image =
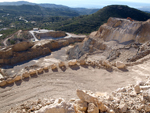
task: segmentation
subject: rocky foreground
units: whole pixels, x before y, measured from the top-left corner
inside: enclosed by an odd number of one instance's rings
[[[125,87],[120,88],[110,93],[111,94],[104,93],[98,92],[100,93],[94,93],[90,91],[82,90],[77,90],[76,93],[79,98],[80,99],[70,99],[67,103],[63,98],[55,99],[49,99],[43,98],[45,99],[39,99],[35,101],[29,101],[21,105],[11,109],[12,110],[7,111],[7,113],[31,113],[29,112],[38,113],[98,113],[102,112],[111,113],[146,113],[150,112],[150,80],[146,81],[148,82],[139,82],[135,85],[129,85]]]

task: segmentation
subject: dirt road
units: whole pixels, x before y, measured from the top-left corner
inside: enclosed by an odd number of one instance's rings
[[[67,101],[71,98],[77,98],[76,95],[76,89],[81,89],[90,90],[94,92],[110,92],[120,87],[126,86],[126,85],[130,84],[134,84],[138,80],[146,80],[146,76],[149,76],[149,71],[148,67],[150,67],[150,61],[148,61],[143,64],[137,65],[138,66],[129,67],[129,69],[127,72],[117,71],[110,72],[106,70],[102,69],[95,69],[91,67],[85,68],[81,67],[75,68],[77,69],[72,69],[68,67],[66,71],[64,72],[59,69],[58,72],[53,72],[50,70],[46,73],[39,75],[33,77],[28,79],[23,80],[11,85],[4,88],[0,88],[0,111],[1,113],[5,112],[5,110],[9,109],[15,105],[23,103],[24,101],[47,97],[45,98],[57,98],[61,97],[66,99]]]

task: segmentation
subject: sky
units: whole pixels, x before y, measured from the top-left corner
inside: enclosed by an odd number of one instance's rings
[[[107,5],[113,5],[111,4],[120,5],[127,5],[132,7],[139,8],[145,6],[150,6],[150,0],[0,0],[0,2],[7,2],[22,1],[27,1],[35,3],[51,3],[55,4],[64,5],[71,7],[78,7],[93,8],[100,8]]]

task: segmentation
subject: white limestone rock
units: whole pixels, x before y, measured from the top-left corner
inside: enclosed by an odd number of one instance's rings
[[[31,76],[30,75],[29,72],[24,72],[22,75],[23,78],[27,78]]]
[[[134,88],[135,91],[138,95],[140,93],[140,89],[141,90],[139,85],[135,85]]]
[[[79,99],[75,100],[74,104],[74,108],[76,112],[81,111],[82,112],[86,112],[87,108],[87,102],[83,101]]]
[[[87,113],[99,113],[99,110],[97,106],[94,105],[96,104],[90,103],[89,102],[88,107]]]
[[[116,61],[116,67],[119,69],[125,69],[126,68],[126,64],[124,64],[124,63],[120,61]]]
[[[96,96],[93,92],[89,91],[81,90],[77,90],[77,95],[81,100],[89,103],[94,103],[97,107],[98,105],[98,108],[102,111],[107,111],[107,107],[108,106],[104,105],[103,100],[102,100]]]
[[[67,105],[65,101],[63,101],[65,100],[61,98],[56,100],[55,100],[54,104],[48,105],[44,107],[43,107],[39,110],[34,112],[37,113],[67,113]]]

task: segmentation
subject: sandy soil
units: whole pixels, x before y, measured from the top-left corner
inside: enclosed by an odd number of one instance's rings
[[[150,66],[150,61],[146,61],[145,63],[141,64],[131,67],[128,68],[128,71],[124,72],[120,71],[122,70],[110,72],[106,70],[102,69],[96,69],[92,67],[86,67],[88,68],[80,67],[76,67],[76,69],[72,69],[68,67],[66,71],[63,72],[63,71],[59,69],[58,72],[53,72],[50,70],[46,73],[32,77],[28,79],[25,79],[16,83],[3,88],[0,88],[0,111],[1,113],[5,112],[5,110],[9,109],[14,106],[22,103],[25,101],[29,100],[33,100],[46,97],[47,98],[57,98],[61,97],[66,99],[67,101],[71,98],[77,98],[76,93],[76,89],[79,89],[90,90],[94,92],[110,92],[120,87],[127,86],[125,85],[131,84],[135,84],[137,80],[146,80],[146,77],[148,77],[150,72],[149,68]]]

